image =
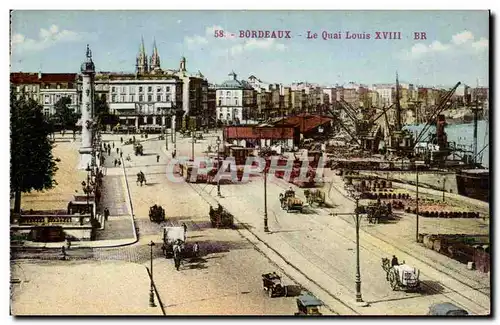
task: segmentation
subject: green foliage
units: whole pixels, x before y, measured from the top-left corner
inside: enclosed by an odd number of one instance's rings
[[[100,127],[107,125],[116,126],[119,122],[119,117],[116,115],[109,112],[109,106],[104,96],[101,98],[97,96],[95,98],[94,104],[95,120]]]
[[[68,97],[61,97],[54,105],[55,113],[53,119],[56,124],[64,129],[70,129],[72,130],[76,128],[76,124],[80,118],[80,114],[74,112],[74,110],[68,107],[71,103],[71,99]]]
[[[52,143],[48,137],[51,132],[51,127],[47,120],[43,115],[41,105],[31,99],[26,99],[22,97],[18,100],[15,95],[11,94],[10,101],[11,150],[10,169],[11,192],[15,193],[16,197],[15,211],[17,212],[20,208],[20,193],[35,190],[39,191],[52,188],[56,183],[54,176],[58,168],[56,164],[60,159],[54,159],[52,152]]]

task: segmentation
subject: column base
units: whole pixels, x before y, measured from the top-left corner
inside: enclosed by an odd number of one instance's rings
[[[355,304],[356,306],[361,307],[367,307],[371,305],[367,302],[363,301],[356,301]]]

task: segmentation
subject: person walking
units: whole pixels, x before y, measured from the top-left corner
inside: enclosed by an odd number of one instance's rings
[[[123,151],[121,150],[120,150],[120,157],[121,159],[123,155]]]
[[[120,137],[120,141],[122,145],[123,143],[123,137]]]
[[[108,208],[106,208],[105,207],[104,212],[105,221],[107,221],[110,213]]]
[[[112,146],[114,149],[115,147],[115,145],[113,141]]]
[[[114,167],[116,167],[118,162],[117,159],[114,159]]]
[[[160,157],[161,156],[157,154],[156,159],[157,157],[157,164],[159,161]]]
[[[116,148],[116,153],[119,154],[119,148]]]
[[[199,246],[197,242],[195,242],[193,246],[193,255],[194,257],[198,257],[199,250]]]

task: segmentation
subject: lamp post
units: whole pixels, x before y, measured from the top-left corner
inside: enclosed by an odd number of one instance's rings
[[[416,169],[416,241],[418,244],[419,238],[419,174],[418,167],[417,163],[415,167]]]
[[[217,163],[218,167],[217,171],[218,173],[221,166],[220,165],[220,154],[219,147],[221,143],[220,137],[218,136],[216,141],[217,147]],[[220,186],[220,177],[218,177],[217,182],[217,196],[220,197],[221,197]]]
[[[192,153],[191,158],[193,162],[194,160],[194,152],[195,136],[195,131],[193,131],[195,130],[191,131],[192,135]]]
[[[269,232],[268,224],[267,205],[267,165],[264,170],[264,230],[265,232]]]
[[[356,239],[356,273],[355,278],[356,298],[356,302],[363,306],[368,305],[363,301],[361,291],[361,283],[360,266],[359,235],[360,223],[359,204],[359,200],[360,196],[358,192],[353,190],[349,192],[354,199],[356,203],[355,212],[355,217]]]
[[[152,307],[156,307],[154,300],[153,278],[153,246],[155,246],[155,243],[152,241],[147,245],[150,246],[150,271],[151,275],[150,280],[150,285],[149,302],[149,306]]]
[[[89,203],[89,196],[91,188],[90,185],[90,175],[91,169],[88,163],[86,170],[85,168],[85,170],[87,173],[87,181],[86,185],[85,182],[81,182],[84,187],[84,191],[86,194],[86,203],[87,211],[90,212]]]

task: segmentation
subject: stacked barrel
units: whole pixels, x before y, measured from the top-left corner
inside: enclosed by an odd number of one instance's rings
[[[419,200],[419,215],[424,217],[431,218],[480,218],[479,212],[471,211],[463,208],[450,206],[442,203],[437,203],[432,200]],[[416,214],[416,204],[412,202],[412,204],[406,208],[406,212]]]

